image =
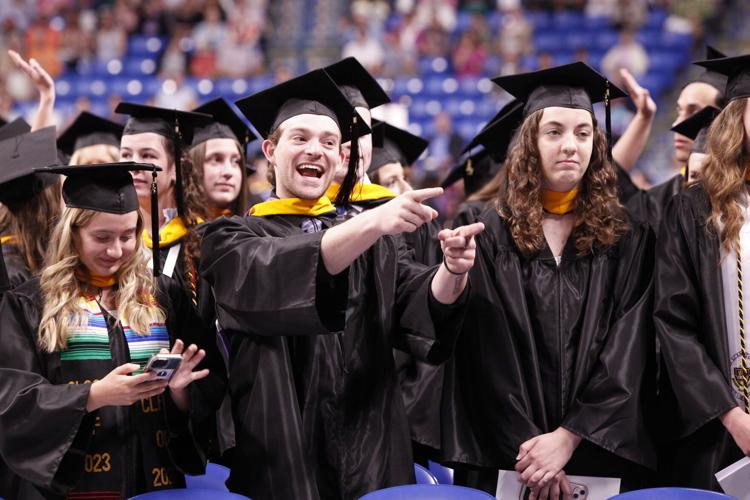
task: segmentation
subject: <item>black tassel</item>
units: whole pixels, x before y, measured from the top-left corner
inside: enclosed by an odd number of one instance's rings
[[[356,186],[359,163],[359,151],[357,123],[357,116],[355,115],[352,122],[351,129],[351,147],[347,171],[346,175],[334,203],[337,206],[347,206],[354,187]]]
[[[159,253],[160,249],[159,245],[160,241],[159,232],[159,218],[158,214],[159,208],[158,199],[157,176],[155,169],[152,173],[151,196],[151,218],[152,244],[153,269],[154,277],[157,278],[160,272],[160,258]]]
[[[609,81],[605,80],[606,87],[605,92],[604,98],[605,112],[605,125],[607,144],[607,153],[608,159],[611,163],[613,161],[612,152],[612,145],[611,122],[610,92],[610,88]]]
[[[10,283],[4,259],[2,252],[2,244],[0,240],[0,297],[3,292],[10,290]]]
[[[175,118],[175,131],[174,138],[175,170],[176,181],[175,183],[176,193],[175,195],[178,212],[178,216],[183,217],[183,221],[186,213],[184,202],[183,183],[181,163],[181,144],[182,138],[177,118]]]

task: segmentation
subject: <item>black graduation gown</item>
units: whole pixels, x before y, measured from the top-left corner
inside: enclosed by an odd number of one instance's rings
[[[648,224],[657,235],[660,228],[662,217],[669,203],[674,196],[683,190],[685,182],[683,174],[679,173],[666,181],[645,191],[642,190],[632,195],[625,206],[632,217],[639,222]]]
[[[220,359],[214,348],[202,342],[205,337],[196,327],[181,291],[161,281],[157,300],[166,313],[170,344],[177,337],[206,349],[208,355],[199,368],[208,367],[212,375],[190,385],[191,409],[186,413],[179,412],[168,396],[162,395],[125,407],[105,407],[88,414],[85,409],[91,382],[104,376],[117,366],[131,360],[122,327],[109,316],[107,322],[110,339],[111,360],[65,360],[60,352],[46,353],[39,348],[36,340],[42,301],[38,277],[5,294],[0,305],[0,315],[3,319],[0,340],[4,346],[0,353],[0,452],[15,476],[0,494],[15,499],[100,498],[90,492],[97,491],[101,498],[125,498],[147,491],[185,486],[182,473],[201,474],[204,469],[204,457],[192,438],[190,427],[200,423],[217,405],[217,395],[222,395],[226,381]]]
[[[431,297],[429,286],[434,270],[415,263],[398,237],[383,237],[335,278],[326,273],[319,251],[323,232],[307,234],[300,229],[305,216],[273,216],[221,219],[208,226],[203,242],[202,276],[213,285],[220,325],[231,335],[230,389],[233,403],[237,443],[228,485],[230,489],[257,500],[297,498],[354,498],[383,487],[414,482],[408,423],[396,377],[392,352],[394,345],[435,363],[448,358],[462,317],[460,305],[442,306]]]
[[[618,164],[615,161],[615,170],[617,177],[618,200],[623,204],[627,203],[630,199],[632,197],[641,191],[633,182],[628,172]]]
[[[657,250],[655,277],[655,324],[661,347],[663,365],[660,398],[664,418],[662,434],[669,438],[660,465],[665,484],[689,486],[720,491],[713,474],[744,456],[717,417],[738,405],[731,392],[731,377],[728,358],[729,354],[720,262],[720,242],[715,232],[706,230],[706,220],[711,208],[702,185],[693,185],[673,199],[662,223]]]
[[[5,264],[11,289],[16,287],[32,278],[32,274],[27,266],[25,261],[19,250],[17,245],[10,243],[6,243],[2,245],[2,254]]]
[[[513,470],[519,446],[526,440],[561,426],[584,438],[565,469],[566,473],[622,477],[637,476],[641,466],[653,468],[657,465],[645,414],[654,394],[653,369],[654,350],[651,323],[653,235],[647,228],[634,224],[615,246],[584,256],[576,256],[573,236],[566,243],[559,268],[548,247],[532,258],[523,258],[514,243],[508,226],[492,207],[479,216],[486,228],[477,238],[477,260],[469,275],[472,285],[463,328],[452,360],[445,365],[445,382],[442,404],[442,452],[444,461],[495,469]]]

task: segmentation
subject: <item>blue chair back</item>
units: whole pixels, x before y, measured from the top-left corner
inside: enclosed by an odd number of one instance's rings
[[[654,488],[639,490],[621,494],[610,498],[609,500],[732,500],[734,497],[711,491],[687,488],[666,487],[664,488]]]
[[[430,471],[437,478],[438,484],[445,485],[452,485],[454,482],[454,473],[453,469],[449,468],[437,463],[432,461],[428,461],[428,467]]]
[[[228,491],[225,483],[229,475],[230,471],[228,468],[220,464],[208,463],[206,467],[206,473],[198,476],[185,476],[186,486],[189,489],[201,488],[204,489],[224,491]]]
[[[421,485],[437,485],[438,481],[436,477],[427,469],[419,464],[414,464],[416,480],[416,484]]]
[[[130,500],[204,500],[208,499],[213,500],[248,500],[248,497],[226,491],[213,490],[209,489],[195,488],[197,489],[175,489],[155,491],[131,497]]]
[[[410,485],[398,486],[375,491],[362,496],[359,500],[493,500],[494,496],[479,490],[460,486],[446,485]]]

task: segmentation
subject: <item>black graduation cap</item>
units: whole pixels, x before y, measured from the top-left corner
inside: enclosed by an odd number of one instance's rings
[[[209,123],[212,116],[203,113],[189,112],[132,103],[122,102],[115,109],[116,113],[130,116],[123,130],[123,135],[134,135],[144,133],[156,133],[172,141],[174,148],[176,175],[176,184],[175,188],[178,215],[184,216],[185,212],[182,182],[181,156],[183,146],[191,144],[195,127]]]
[[[0,117],[0,127],[1,127],[5,126],[8,122],[4,118]]]
[[[517,100],[512,100],[500,109],[500,110],[479,132],[462,151],[463,154],[479,146],[483,146],[492,155],[494,160],[498,162],[504,161],[509,146],[515,131],[521,123],[523,119],[523,113],[524,103]]]
[[[82,148],[95,145],[110,145],[119,147],[120,143],[120,139],[124,127],[120,124],[96,115],[86,111],[82,111],[76,118],[65,130],[58,138],[57,144],[59,149],[68,156],[72,156],[74,152]]]
[[[429,145],[429,141],[424,139],[405,130],[401,129],[382,121],[376,121],[373,126],[373,136],[382,138],[378,141],[381,144],[373,148],[372,159],[368,172],[370,173],[389,163],[399,163],[405,166],[410,166],[415,162]]]
[[[348,203],[349,196],[356,182],[359,157],[358,146],[358,137],[370,134],[370,129],[326,72],[322,69],[318,69],[239,100],[235,103],[243,114],[248,118],[263,138],[267,138],[281,123],[290,118],[304,114],[310,114],[328,116],[336,122],[342,135],[341,143],[352,142],[347,173],[336,200],[341,205]]]
[[[671,128],[671,130],[695,141],[693,145],[693,151],[705,153],[705,141],[709,127],[715,118],[721,112],[718,108],[711,106],[707,106]]]
[[[23,133],[19,135],[12,136],[0,142],[0,202],[7,204],[12,204],[28,198],[38,193],[53,182],[58,179],[57,175],[38,174],[34,172],[35,168],[59,165],[55,140],[55,127],[48,127],[34,132]]]
[[[9,138],[27,133],[31,131],[31,127],[24,119],[19,117],[9,123],[6,122],[2,125],[0,125],[0,141],[5,140]]]
[[[158,218],[158,194],[156,190],[156,174],[161,168],[151,164],[147,164],[131,162],[111,163],[52,167],[36,169],[36,172],[48,174],[62,174],[66,176],[62,189],[63,198],[67,207],[83,209],[116,214],[125,214],[139,209],[139,202],[136,190],[134,186],[131,171],[151,171],[153,174],[151,203],[152,221],[152,234],[155,242],[153,248],[158,248],[159,227]],[[158,276],[158,251],[154,251],[154,274]]]
[[[210,139],[220,138],[225,138],[237,140],[242,146],[243,152],[246,150],[246,146],[257,138],[250,129],[234,111],[226,100],[222,98],[216,98],[200,106],[194,110],[195,112],[204,113],[212,116],[212,121],[205,125],[201,125],[195,128],[192,143],[193,147]]]
[[[727,81],[727,76],[710,70],[705,70],[691,82],[701,82],[710,85],[718,90],[723,96]],[[706,60],[718,59],[727,57],[726,55],[713,47],[709,45],[706,45]]]
[[[562,107],[587,110],[593,114],[593,104],[604,100],[605,108],[605,127],[609,148],[609,155],[611,159],[611,123],[610,100],[627,96],[624,92],[602,75],[584,62],[579,61],[574,63],[522,74],[505,76],[494,78],[493,82],[524,103],[524,118],[538,110],[550,107]]]
[[[387,94],[374,78],[362,65],[355,57],[348,57],[338,62],[323,68],[339,87],[342,92],[353,106],[358,107],[364,107],[370,109],[391,102]]]
[[[737,99],[750,96],[750,55],[741,55],[743,56],[727,57],[694,62],[694,64],[701,66],[713,72],[727,76],[727,81],[723,94],[727,103]]]
[[[495,160],[487,149],[481,149],[475,153],[462,159],[456,166],[451,169],[446,177],[441,184],[441,187],[446,188],[461,179],[464,179],[464,192],[467,197],[478,191],[488,183],[497,173],[501,167],[501,163]]]

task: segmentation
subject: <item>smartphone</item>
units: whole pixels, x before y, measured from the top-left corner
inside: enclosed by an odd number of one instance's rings
[[[162,380],[169,380],[173,374],[179,367],[182,360],[182,355],[178,354],[154,354],[148,361],[143,371],[145,372],[152,371],[156,373],[156,378]]]
[[[576,483],[571,481],[570,484],[572,492],[572,499],[577,500],[588,500],[588,490],[587,486],[582,484]],[[521,500],[528,500],[530,493],[529,489],[525,486],[521,489],[521,494],[520,496]]]

